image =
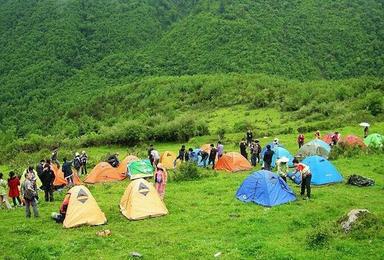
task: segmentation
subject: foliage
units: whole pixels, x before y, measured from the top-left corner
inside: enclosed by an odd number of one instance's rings
[[[175,171],[173,178],[176,181],[184,181],[197,180],[201,178],[202,177],[202,173],[201,175],[200,170],[196,164],[191,162],[185,162],[187,163],[182,163]]]

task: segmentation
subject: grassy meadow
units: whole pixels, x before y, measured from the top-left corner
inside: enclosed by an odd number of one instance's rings
[[[300,196],[295,202],[271,208],[262,207],[252,203],[246,205],[235,198],[235,191],[250,172],[232,173],[220,172],[213,174],[212,170],[202,170],[204,178],[194,181],[176,182],[170,181],[167,186],[165,201],[170,214],[162,217],[137,221],[129,221],[119,212],[118,203],[129,181],[127,180],[117,183],[89,185],[90,190],[109,221],[105,226],[65,229],[50,219],[51,212],[57,211],[66,191],[55,193],[55,203],[39,203],[40,218],[25,220],[23,208],[0,212],[0,232],[3,238],[0,244],[0,257],[7,259],[68,259],[72,258],[83,259],[95,258],[102,259],[129,259],[131,252],[140,252],[144,259],[212,259],[216,253],[221,252],[220,257],[224,259],[363,259],[379,259],[383,257],[384,237],[384,230],[380,228],[346,235],[337,228],[337,221],[353,208],[367,208],[382,221],[384,214],[383,198],[384,176],[382,154],[366,155],[362,154],[351,158],[341,158],[333,162],[345,178],[355,173],[375,179],[376,183],[375,187],[363,188],[348,186],[343,183],[313,188],[311,201],[301,200]],[[128,148],[113,146],[86,148],[92,160],[98,160],[109,152],[118,151],[122,157]],[[296,135],[278,135],[283,144],[293,153],[297,152]],[[238,151],[235,142],[242,134],[227,134],[225,146],[226,151]],[[180,145],[176,143],[155,144],[160,151],[170,150],[176,152]],[[192,139],[189,144],[212,142],[215,136],[206,136]],[[351,133],[361,134],[361,128],[352,126],[340,130],[343,135]],[[96,231],[110,229],[113,235],[105,238],[96,236]],[[128,150],[144,157],[145,147]],[[372,126],[372,131],[382,132],[384,124],[380,123]],[[263,145],[272,140],[275,136],[260,138]],[[290,182],[296,194],[300,194],[299,187]],[[312,138],[312,133],[306,133],[307,142]],[[8,170],[6,166],[2,166],[2,170]]]

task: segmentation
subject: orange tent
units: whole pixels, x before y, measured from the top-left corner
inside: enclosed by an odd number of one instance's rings
[[[96,184],[94,183],[108,182],[119,181],[124,180],[127,176],[127,166],[129,162],[134,161],[139,159],[135,156],[127,156],[119,165],[117,168],[112,167],[109,163],[105,162],[101,162],[96,165],[84,180],[85,183]]]
[[[325,143],[330,144],[332,142],[332,138],[333,134],[331,133],[325,135],[321,138]]]
[[[223,170],[231,172],[250,170],[252,167],[249,161],[245,158],[239,153],[235,152],[232,152],[224,154],[216,163],[215,168],[217,170]]]
[[[64,177],[64,173],[62,172],[61,168],[59,169],[56,164],[51,164],[52,169],[54,173],[55,177],[53,184],[55,186],[60,186],[67,185],[67,182]],[[75,185],[80,185],[81,183],[81,181],[75,169],[72,169],[73,175],[73,180]]]
[[[366,146],[364,142],[361,138],[354,135],[348,135],[339,142],[341,145],[352,146],[358,146],[362,148],[365,148]]]
[[[174,161],[175,161],[177,156],[176,155],[175,153],[168,151],[167,151],[163,153],[160,158],[160,163],[167,169],[173,169],[174,167]],[[176,166],[179,166],[181,163],[181,161],[177,159]]]

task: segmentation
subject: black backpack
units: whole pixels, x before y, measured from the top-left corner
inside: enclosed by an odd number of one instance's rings
[[[76,157],[74,160],[74,165],[75,169],[80,169],[81,166],[81,162],[79,157]]]

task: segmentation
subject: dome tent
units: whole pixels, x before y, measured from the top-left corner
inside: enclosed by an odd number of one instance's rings
[[[269,171],[264,170],[260,170],[249,175],[243,182],[238,190],[236,194],[237,199],[244,202],[253,202],[260,205],[269,207],[290,202],[296,200],[296,196],[285,181],[279,176]]]
[[[321,140],[317,139],[315,139],[303,145],[299,150],[296,155],[298,157],[304,157],[316,155],[323,156],[321,157],[327,158],[331,150],[331,148],[328,144]]]
[[[250,170],[252,167],[248,160],[243,157],[240,153],[235,152],[231,152],[223,155],[217,162],[215,166],[216,171],[217,170],[223,170],[231,172]]]
[[[126,189],[121,199],[120,204],[120,210],[122,214],[126,217],[131,220],[137,220],[146,218],[151,217],[155,217],[165,215],[169,213],[164,203],[161,199],[157,191],[152,184],[143,179],[136,179],[131,182]]]
[[[319,156],[310,156],[301,161],[305,164],[309,166],[312,175],[311,184],[316,185],[321,185],[333,183],[342,182],[343,178],[331,162],[324,158]]]

